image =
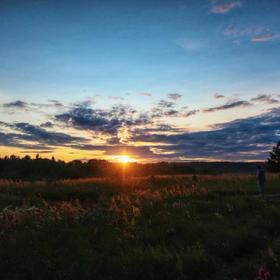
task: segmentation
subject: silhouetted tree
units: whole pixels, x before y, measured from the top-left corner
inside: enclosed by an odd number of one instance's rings
[[[271,153],[270,151],[270,156],[267,161],[267,169],[272,172],[280,172],[280,140],[272,149]]]

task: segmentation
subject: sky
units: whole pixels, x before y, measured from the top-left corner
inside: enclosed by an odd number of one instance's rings
[[[39,154],[43,157],[53,157],[65,160],[98,158],[116,160],[124,154],[139,162],[160,161],[187,161],[191,160],[212,161],[246,161],[265,160],[273,145],[279,140],[280,110],[280,0],[204,0],[118,1],[106,0],[100,1],[0,0],[0,156],[15,154],[19,156]]]

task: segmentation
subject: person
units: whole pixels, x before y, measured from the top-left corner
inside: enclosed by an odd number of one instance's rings
[[[260,166],[258,166],[257,169],[257,182],[259,190],[260,195],[264,198],[265,184],[265,173],[262,167]]]

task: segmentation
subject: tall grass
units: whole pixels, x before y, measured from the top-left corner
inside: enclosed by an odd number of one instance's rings
[[[270,273],[270,277],[279,278],[280,244],[280,200],[277,196],[264,200],[256,196],[257,190],[254,175],[235,175],[197,176],[163,176],[130,178],[94,178],[75,180],[28,182],[0,181],[0,257],[1,279],[166,279],[255,279],[263,270]],[[268,175],[267,193],[280,193],[279,175]]]

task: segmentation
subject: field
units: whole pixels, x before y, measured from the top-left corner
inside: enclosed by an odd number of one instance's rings
[[[108,178],[36,182],[0,181],[0,261],[1,279],[79,279],[83,280],[92,279],[213,279],[279,279],[280,251],[280,199],[277,195],[280,191],[280,175],[269,175],[267,179],[267,192],[273,195],[263,199],[257,196],[255,176],[234,174],[214,176],[165,176],[130,178]]]

